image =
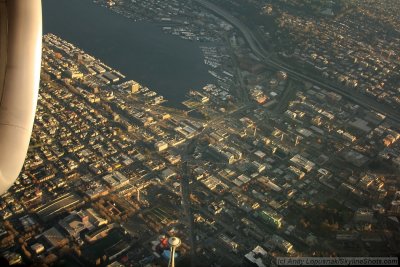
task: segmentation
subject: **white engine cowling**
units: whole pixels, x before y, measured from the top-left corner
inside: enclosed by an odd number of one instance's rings
[[[40,76],[42,43],[42,13],[40,0],[0,0],[0,194],[3,194],[16,180],[23,166],[28,148],[33,126],[37,102]]]

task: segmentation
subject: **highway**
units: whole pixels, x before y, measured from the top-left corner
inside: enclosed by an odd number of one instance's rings
[[[293,99],[295,95],[297,90],[296,90],[292,80],[289,80],[285,86],[284,90],[280,99],[278,103],[274,109],[274,112],[278,114],[279,113],[283,113],[287,110],[289,102]]]
[[[209,2],[205,0],[193,0],[198,3],[204,7],[212,11],[226,20],[240,30],[250,47],[254,54],[262,59],[268,58],[267,54],[268,54],[260,43],[255,37],[250,29],[239,20],[223,9],[214,4]]]
[[[194,239],[194,235],[193,222],[194,222],[191,208],[190,191],[189,179],[190,179],[189,175],[189,170],[187,164],[187,162],[184,162],[182,168],[182,172],[183,174],[181,178],[181,187],[182,203],[184,211],[184,214],[188,231],[188,236],[190,248],[191,267],[195,267],[196,265],[196,243]],[[190,146],[189,144],[188,147]]]
[[[400,124],[400,113],[393,108],[381,104],[369,97],[361,94],[352,89],[340,88],[321,81],[297,71],[283,63],[275,59],[271,59],[268,54],[259,41],[248,27],[239,20],[230,14],[230,13],[216,5],[205,0],[194,0],[194,1],[213,12],[232,24],[234,26],[241,32],[253,53],[267,64],[278,69],[286,71],[293,78],[297,78],[297,79],[310,82],[322,88],[330,90],[335,92],[363,107],[369,110],[373,110],[383,114],[394,121]]]

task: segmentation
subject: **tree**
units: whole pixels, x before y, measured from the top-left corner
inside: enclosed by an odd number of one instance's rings
[[[44,263],[50,265],[56,261],[57,261],[58,257],[54,254],[52,253],[50,254],[44,258]]]
[[[29,259],[32,257],[31,253],[28,251],[25,245],[22,245],[21,248],[26,257]]]
[[[41,72],[41,80],[45,82],[47,82],[51,80],[51,76],[47,73],[43,72]]]
[[[74,250],[78,257],[79,255],[79,258],[82,254],[82,253],[79,247],[75,247]]]

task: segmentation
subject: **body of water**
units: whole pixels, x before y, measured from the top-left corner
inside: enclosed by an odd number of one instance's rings
[[[186,93],[191,89],[200,89],[205,85],[214,81],[212,76],[207,72],[208,68],[203,62],[203,56],[198,43],[185,40],[163,33],[159,25],[149,22],[135,22],[104,7],[98,5],[89,0],[43,0],[43,15],[44,33],[52,33],[75,45],[126,75],[128,79],[133,79],[164,96],[172,106],[178,107],[184,99]]]

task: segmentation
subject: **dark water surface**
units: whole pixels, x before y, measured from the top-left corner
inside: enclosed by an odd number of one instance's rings
[[[213,81],[213,77],[207,72],[207,68],[203,61],[203,56],[198,43],[193,42],[163,33],[159,25],[148,22],[135,22],[106,8],[95,4],[90,0],[43,0],[43,15],[44,33],[53,33],[75,45],[126,75],[128,79],[133,79],[164,96],[172,106],[180,106],[179,103],[184,100],[185,94],[191,89],[198,89]]]

